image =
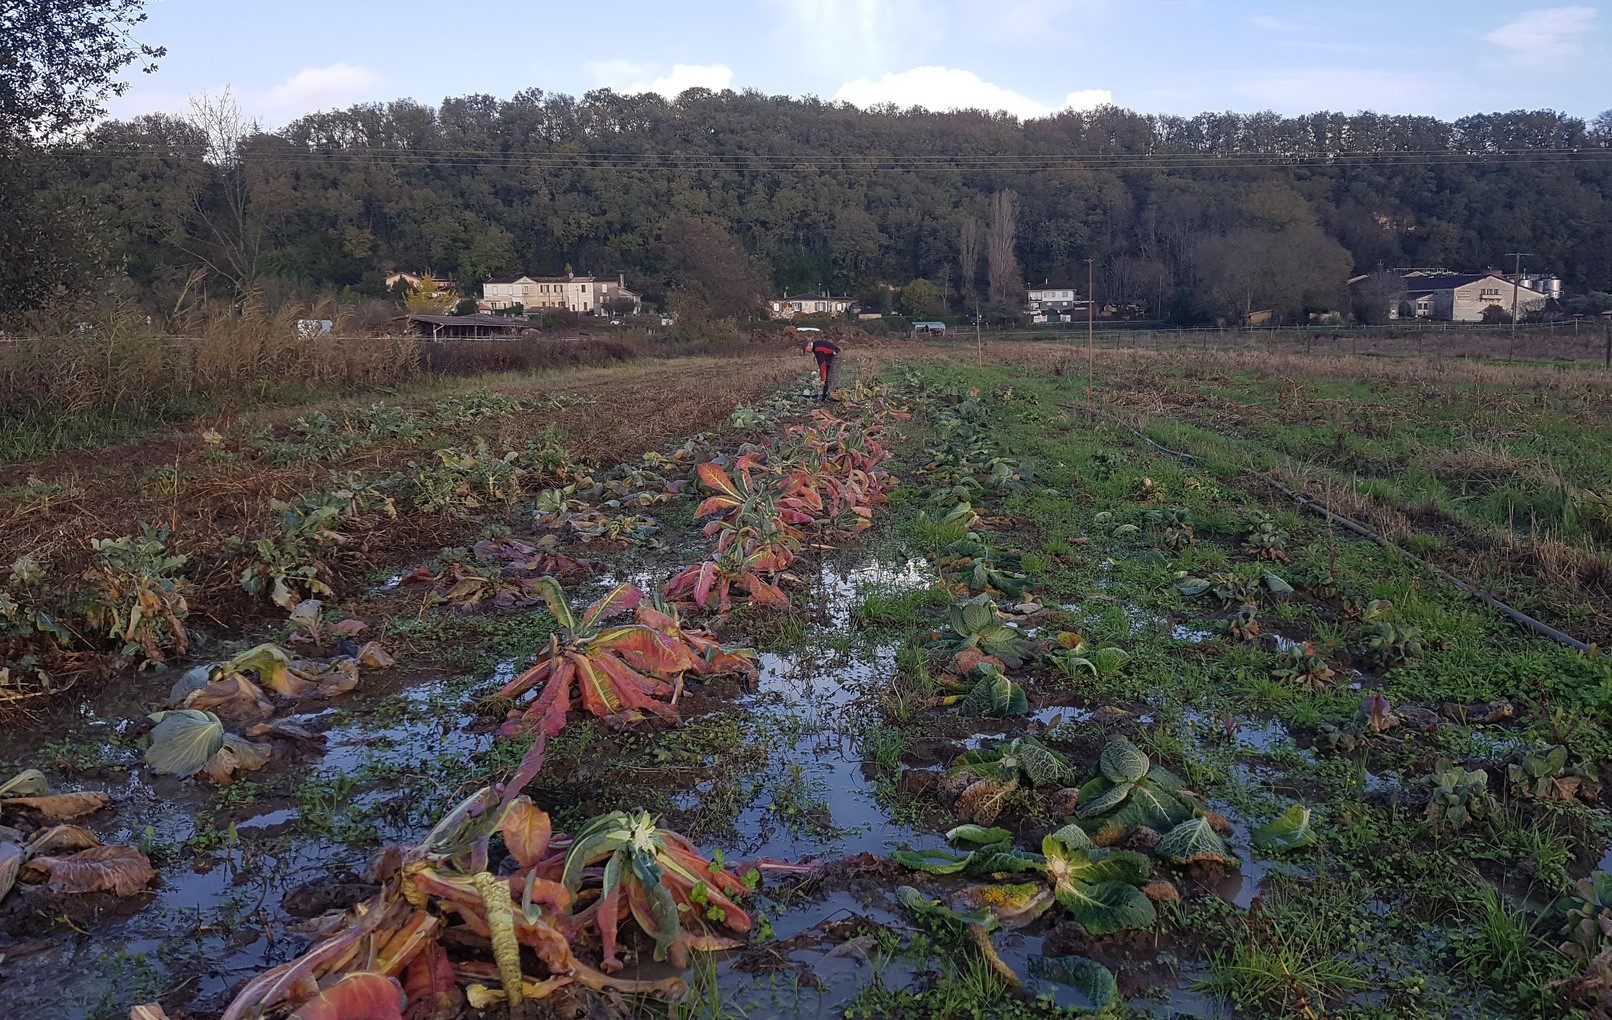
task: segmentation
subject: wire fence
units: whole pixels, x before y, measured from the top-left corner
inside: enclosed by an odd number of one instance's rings
[[[1227,351],[1366,355],[1389,357],[1457,357],[1584,362],[1612,368],[1612,320],[1599,318],[1544,324],[1524,324],[1513,331],[1510,324],[1402,323],[1384,326],[1339,325],[1335,326],[1173,327],[1158,323],[1097,323],[1092,331],[1092,344],[1103,349],[1136,349],[1162,352]],[[1036,341],[1084,347],[1088,341],[1085,324],[1072,324],[1066,328],[984,329],[985,343]],[[950,331],[953,340],[974,342],[974,328],[966,326]]]

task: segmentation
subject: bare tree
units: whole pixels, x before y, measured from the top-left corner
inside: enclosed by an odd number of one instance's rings
[[[190,122],[206,136],[208,161],[216,169],[215,187],[203,185],[192,190],[190,219],[181,248],[213,272],[230,280],[241,297],[251,291],[259,278],[266,230],[252,203],[251,188],[243,152],[246,141],[261,130],[257,121],[246,117],[228,85],[216,98],[206,93],[191,98]]]
[[[978,299],[976,283],[983,240],[981,224],[977,218],[971,215],[963,221],[960,238],[961,295],[968,303],[977,305]]]
[[[1005,312],[1024,292],[1022,275],[1015,251],[1018,205],[1016,192],[1005,190],[996,193],[992,198],[989,228],[986,243],[986,252],[990,303],[1001,312]]]

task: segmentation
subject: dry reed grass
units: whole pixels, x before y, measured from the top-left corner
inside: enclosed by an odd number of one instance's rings
[[[252,309],[207,317],[190,337],[172,337],[154,333],[145,316],[126,308],[114,308],[90,321],[41,323],[26,339],[0,347],[0,401],[13,408],[22,406],[64,414],[81,414],[200,398],[207,400],[259,398],[293,384],[335,389],[388,385],[418,376],[423,368],[417,343],[408,338],[342,339],[340,321],[333,336],[298,330],[297,320],[328,318],[328,306],[285,311],[270,315]]]

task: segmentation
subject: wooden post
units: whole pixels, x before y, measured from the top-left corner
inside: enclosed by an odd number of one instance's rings
[[[983,365],[983,344],[981,332],[980,311],[979,305],[976,298],[976,311],[975,315],[976,325],[977,361],[977,367],[982,369]]]
[[[1609,322],[1605,328],[1605,345],[1604,366],[1609,369],[1612,369],[1612,322]]]

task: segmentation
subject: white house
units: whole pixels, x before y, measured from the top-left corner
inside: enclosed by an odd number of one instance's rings
[[[829,316],[843,315],[856,303],[850,298],[819,294],[788,296],[770,300],[769,305],[772,318],[785,319],[792,319],[798,316],[820,315]]]

